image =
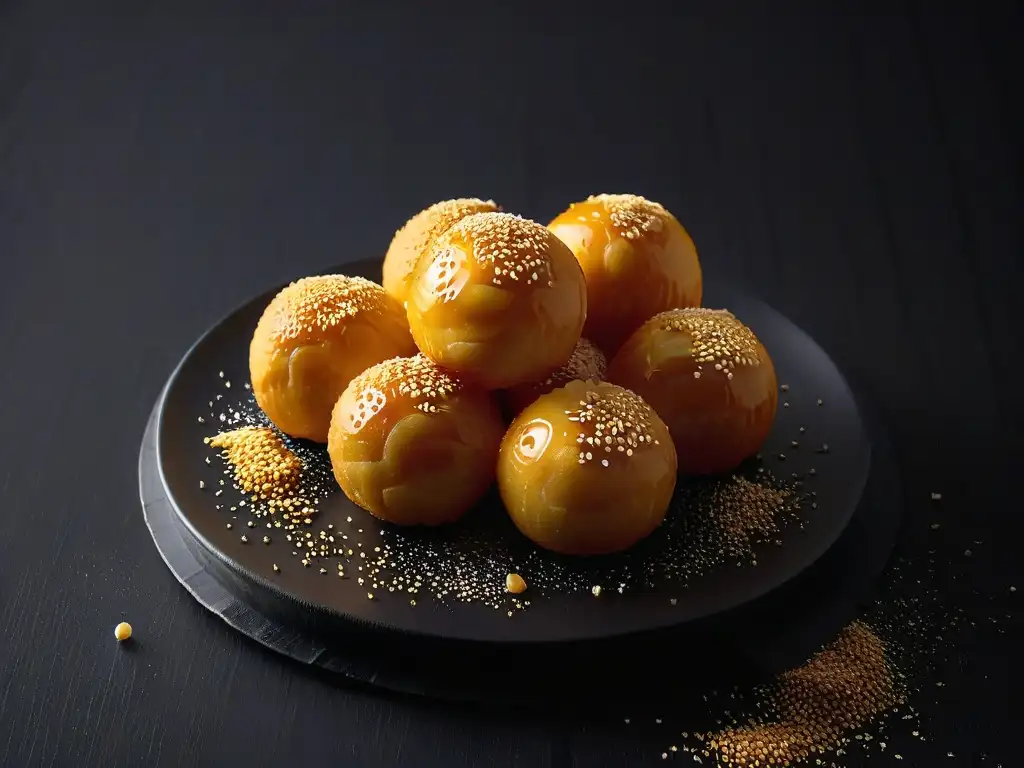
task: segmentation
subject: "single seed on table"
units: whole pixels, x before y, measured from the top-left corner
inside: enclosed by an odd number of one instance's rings
[[[271,539],[269,536],[265,535],[263,538],[263,543],[265,544],[269,544],[271,543]]]
[[[783,403],[783,407],[785,408],[789,408],[790,406],[790,405],[788,401],[784,401]]]
[[[246,535],[242,535],[241,538],[241,542],[244,543],[248,543],[248,539]]]
[[[818,398],[817,401],[817,405],[819,406],[823,405],[823,400],[820,398]]]
[[[931,495],[931,499],[934,501],[938,501],[942,499],[942,494],[940,493],[932,492]]]
[[[602,589],[600,585],[597,585],[593,586],[591,591],[594,596],[597,597],[601,595]]]
[[[122,622],[115,626],[114,635],[118,642],[122,642],[131,638],[132,634],[132,628],[130,624],[126,622]]]
[[[277,564],[273,564],[273,570],[276,572],[280,572],[280,569],[278,565]]]
[[[232,529],[232,524],[227,522],[226,527],[228,530]]]
[[[789,385],[787,384],[782,384],[780,388],[782,392],[787,392],[789,389]]]
[[[506,578],[506,589],[513,594],[519,594],[525,591],[527,587],[525,580],[517,573],[509,573]]]

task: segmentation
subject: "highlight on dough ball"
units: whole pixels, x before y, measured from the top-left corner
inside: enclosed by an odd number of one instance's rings
[[[353,380],[338,400],[332,415],[328,449],[335,477],[348,498],[380,519],[402,525],[435,525],[455,521],[470,508],[493,483],[498,450],[505,426],[493,395],[462,380],[459,376],[441,368],[420,353],[412,357],[397,358],[378,363]]]
[[[498,461],[498,487],[507,512],[521,532],[539,546],[565,555],[595,555],[623,551],[655,531],[666,515],[676,482],[676,452],[668,429],[651,407],[637,394],[610,383],[575,381],[544,395],[525,408],[513,422],[503,438]]]
[[[434,203],[408,220],[394,235],[383,262],[383,288],[401,304],[405,304],[408,281],[419,259],[429,248],[435,239],[450,227],[466,216],[475,213],[501,211],[500,207],[494,201],[475,198],[458,198]]]
[[[636,195],[620,194],[601,194],[572,205],[549,224],[549,228],[568,246],[582,266],[588,286],[588,316],[583,335],[595,342],[609,356],[613,355],[624,340],[645,321],[658,312],[678,307],[699,306],[702,299],[702,273],[696,249],[688,233],[675,217],[661,205]]]
[[[776,374],[767,350],[748,327],[726,310],[691,308],[661,312],[639,328],[624,344],[609,365],[609,379],[640,394],[654,408],[670,429],[678,455],[679,471],[685,474],[711,474],[727,472],[758,452],[770,432],[776,412],[778,396]]]
[[[415,354],[415,349],[402,308],[377,284],[363,278],[338,275],[306,277],[292,283],[274,297],[261,316],[251,341],[249,358],[251,383],[255,399],[266,415],[282,432],[293,437],[326,443],[332,408],[352,378],[372,365],[390,357]]]
[[[513,417],[539,397],[574,380],[588,380],[601,381],[606,379],[607,371],[607,360],[599,348],[587,339],[580,338],[567,362],[539,382],[522,384],[502,392],[502,401],[506,411]]]
[[[567,361],[581,334],[587,311],[586,286],[582,270],[567,247],[545,227],[513,214],[494,212],[467,215],[442,234],[418,263],[408,287],[407,312],[411,331],[419,349],[439,364],[471,378],[487,389],[499,389],[540,379]]]

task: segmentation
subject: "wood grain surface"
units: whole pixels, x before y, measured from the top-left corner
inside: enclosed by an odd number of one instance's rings
[[[345,261],[379,255],[407,216],[439,198],[479,194],[543,222],[587,194],[630,190],[661,201],[680,217],[698,245],[707,273],[736,279],[805,328],[879,405],[893,435],[905,486],[908,532],[941,515],[953,550],[975,540],[969,571],[948,583],[949,605],[997,604],[1002,623],[978,627],[943,672],[949,684],[929,694],[931,739],[901,765],[1014,765],[1007,703],[1020,675],[1009,653],[1018,640],[1020,499],[1016,487],[1022,443],[1018,366],[1021,290],[1021,8],[1015,3],[704,2],[612,5],[391,3],[320,3],[0,2],[0,702],[0,766],[172,765],[563,766],[659,765],[669,736],[610,722],[544,720],[526,712],[457,708],[389,696],[327,680],[257,647],[196,605],[164,567],[145,529],[138,500],[135,462],[145,419],[170,370],[195,338],[232,307],[268,286]],[[136,629],[132,648],[116,646],[112,628],[124,618]],[[907,533],[900,555],[918,557],[919,537]],[[622,659],[650,676],[645,659]],[[942,491],[941,513],[928,497]]]

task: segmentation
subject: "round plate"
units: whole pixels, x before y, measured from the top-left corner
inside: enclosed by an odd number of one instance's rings
[[[763,451],[763,465],[776,475],[804,477],[803,492],[812,493],[803,506],[801,524],[787,526],[778,535],[782,545],[758,546],[755,567],[720,567],[683,585],[668,583],[618,593],[616,584],[606,582],[599,600],[587,590],[541,595],[531,588],[528,610],[509,610],[419,594],[413,607],[408,596],[379,590],[369,600],[367,587],[354,577],[341,579],[301,565],[280,532],[272,531],[273,545],[260,545],[264,529],[253,528],[250,543],[241,542],[247,516],[228,512],[240,497],[228,486],[220,498],[213,495],[223,468],[203,439],[218,431],[217,414],[246,399],[248,345],[257,320],[279,287],[243,305],[204,335],[179,364],[156,407],[156,467],[162,491],[197,550],[198,560],[217,570],[222,581],[262,613],[315,637],[326,638],[357,625],[438,639],[483,642],[552,643],[600,639],[665,629],[732,611],[785,584],[818,560],[840,536],[852,517],[868,476],[870,449],[860,412],[848,385],[827,354],[802,331],[766,305],[722,284],[709,289],[706,306],[727,306],[760,337],[771,354],[781,382],[786,384],[773,431]],[[456,529],[429,532],[392,530],[352,504],[338,490],[321,503],[316,526],[350,533],[367,553],[407,536],[428,542],[431,537],[455,536]],[[530,563],[532,555],[492,496],[456,526],[472,527],[508,538],[513,560]],[[341,267],[345,273],[380,279],[380,261],[365,261]],[[560,569],[579,569],[583,580],[593,571],[593,563],[558,563]],[[468,568],[487,552],[448,553],[467,557]],[[604,557],[600,573],[615,571],[615,563]],[[638,559],[635,553],[621,557],[625,568]],[[532,585],[529,565],[519,570]],[[488,576],[503,583],[503,572]],[[646,547],[657,547],[657,533]]]

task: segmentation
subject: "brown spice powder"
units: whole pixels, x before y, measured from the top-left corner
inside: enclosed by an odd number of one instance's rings
[[[845,732],[862,726],[902,702],[887,659],[885,643],[865,624],[856,620],[844,629],[835,642],[804,665],[781,675],[769,698],[778,719],[772,722],[756,722],[705,735],[705,743],[720,765],[732,767],[790,766],[841,747]]]

